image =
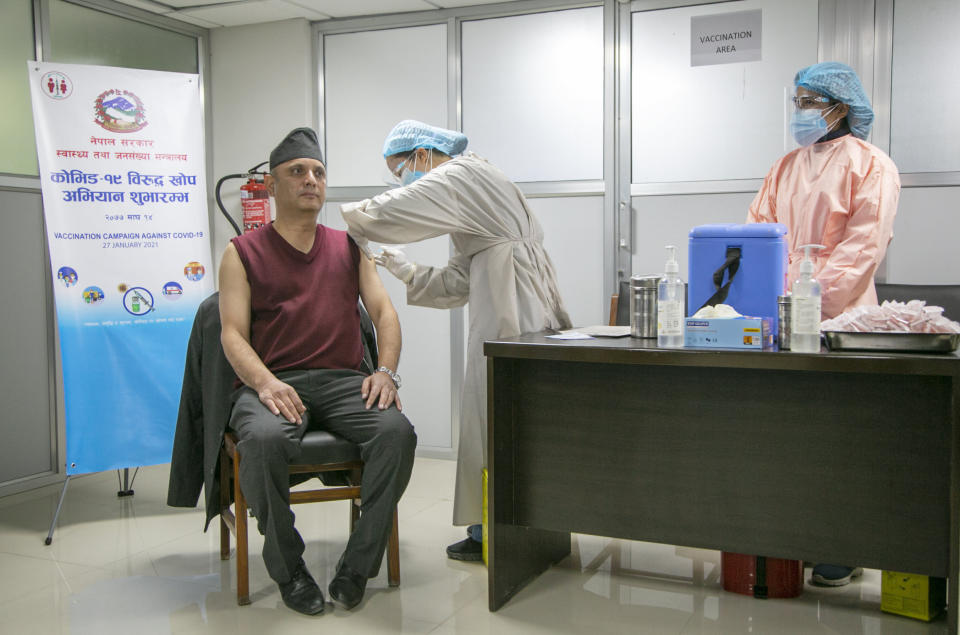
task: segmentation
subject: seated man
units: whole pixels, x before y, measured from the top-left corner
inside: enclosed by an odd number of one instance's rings
[[[363,257],[347,234],[316,223],[325,199],[325,168],[315,132],[305,127],[290,132],[270,154],[270,173],[264,182],[277,203],[276,221],[232,241],[225,250],[220,267],[220,306],[223,350],[242,385],[234,394],[230,425],[237,435],[241,462],[240,482],[264,538],[263,557],[270,576],[278,583],[285,605],[303,614],[318,614],[324,611],[324,596],[303,562],[304,543],[294,526],[294,516],[289,505],[289,462],[298,456],[301,438],[309,428],[323,428],[359,444],[364,464],[361,515],[328,589],[333,600],[349,609],[360,603],[368,578],[377,575],[391,529],[394,509],[410,478],[416,443],[414,429],[399,408],[397,367],[402,338],[397,315],[376,271],[374,262]],[[380,367],[372,374],[364,373],[358,296],[367,308],[378,334]]]

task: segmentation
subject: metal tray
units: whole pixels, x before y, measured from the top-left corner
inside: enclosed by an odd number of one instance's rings
[[[875,351],[929,353],[947,353],[955,351],[960,343],[960,334],[950,333],[849,332],[832,331],[823,332],[828,349],[832,351]]]

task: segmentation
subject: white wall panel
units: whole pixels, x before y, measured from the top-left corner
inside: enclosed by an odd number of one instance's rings
[[[957,116],[957,105],[960,101],[960,82],[955,68],[960,59],[960,39],[956,36],[960,23],[960,4],[955,0],[925,0],[921,2],[896,1],[894,7],[893,52],[891,102],[891,138],[890,153],[901,172],[927,172],[960,171],[960,120]]]
[[[794,146],[787,132],[789,112],[785,95],[792,94],[792,80],[798,69],[817,62],[818,1],[749,0],[633,13],[632,35],[632,183],[650,183],[762,178],[776,159]],[[691,67],[690,17],[748,10],[762,9],[762,61]]]
[[[680,268],[680,277],[689,283],[688,256],[689,230],[699,225],[717,223],[745,223],[748,208],[756,193],[735,193],[730,194],[715,194],[635,197],[632,202],[634,213],[634,236],[633,273],[643,275],[663,273],[666,260],[666,245],[678,246],[677,257]]]
[[[450,311],[406,305],[406,286],[383,268],[378,268],[382,280],[398,313],[403,337],[403,347],[398,371],[402,379],[400,394],[404,413],[415,427],[418,435],[418,449],[423,450],[450,451],[452,444],[451,409],[452,389]],[[402,247],[410,260],[427,265],[445,265],[449,258],[449,239],[444,236]],[[340,203],[329,202],[324,209],[322,222],[330,227],[345,230],[346,226],[340,213]],[[371,242],[371,248],[376,254],[381,246]]]
[[[51,450],[52,440],[55,436],[55,418],[51,403],[52,373],[50,361],[53,308],[49,298],[49,260],[43,246],[46,242],[40,193],[0,191],[0,222],[3,226],[3,247],[0,251],[0,295],[11,300],[4,306],[3,319],[5,335],[0,341],[0,373],[5,399],[4,412],[0,420],[0,435],[3,439],[3,446],[0,450],[0,484],[35,475],[56,471]]]
[[[324,82],[325,136],[329,173],[328,184],[335,187],[384,185],[384,179],[389,173],[381,156],[385,137],[397,122],[404,119],[414,119],[447,128],[447,30],[445,24],[434,25],[323,36],[324,58]]]
[[[38,170],[29,82],[24,62],[35,59],[32,4],[26,0],[16,0],[0,5],[0,112],[4,113],[0,121],[0,137],[4,140],[0,152],[0,173],[38,175]]]
[[[960,207],[960,187],[940,187],[936,188],[904,188],[901,192],[898,210],[894,225],[894,237],[888,249],[886,260],[886,281],[891,283],[910,284],[960,284],[960,250],[958,246],[958,231],[960,227],[957,212]]]
[[[608,323],[609,298],[603,288],[603,196],[590,197],[546,198],[528,199],[528,203],[542,226],[545,234],[544,246],[556,268],[561,295],[574,326],[584,326]]]
[[[470,140],[469,148],[494,162],[515,182],[603,179],[603,70],[604,52],[602,7],[596,7],[493,19],[468,21],[462,24],[462,112],[463,130]]]
[[[212,29],[211,34],[211,76],[213,145],[212,158],[215,180],[227,174],[240,173],[269,158],[269,153],[291,129],[302,126],[313,126],[313,108],[315,98],[310,25],[304,20],[291,20],[248,26]],[[216,210],[213,222],[213,251],[217,266],[227,243],[236,233]],[[223,201],[235,220],[240,218],[239,188],[243,181],[233,180],[223,186]],[[275,70],[261,86],[250,84],[258,75],[251,71],[275,66]]]

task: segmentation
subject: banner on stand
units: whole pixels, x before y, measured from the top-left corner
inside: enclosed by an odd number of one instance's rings
[[[69,64],[28,62],[46,228],[51,262],[63,374],[67,474],[76,474],[169,462],[171,453],[187,343],[197,306],[212,290],[201,102],[198,75]]]

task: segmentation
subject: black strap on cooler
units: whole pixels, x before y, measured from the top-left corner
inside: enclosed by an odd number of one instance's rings
[[[766,569],[766,558],[763,556],[755,556],[755,581],[753,587],[753,597],[759,599],[766,599],[768,596],[768,591]]]
[[[722,303],[726,300],[730,287],[735,275],[739,269],[741,257],[741,249],[738,247],[728,247],[726,251],[726,258],[723,264],[713,274],[713,281],[715,288],[715,293],[699,308],[701,309],[707,306],[711,306]],[[723,284],[724,272],[728,272],[727,282]]]

